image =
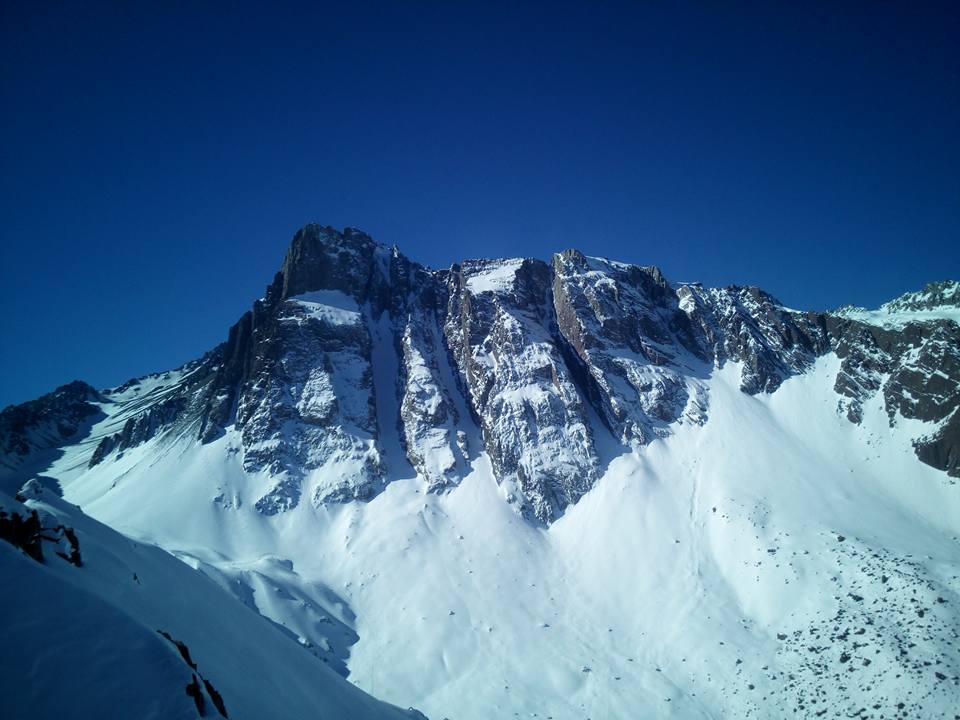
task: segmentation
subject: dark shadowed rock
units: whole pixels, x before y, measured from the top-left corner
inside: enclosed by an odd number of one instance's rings
[[[96,403],[102,399],[96,389],[81,381],[73,381],[35,400],[18,405],[7,406],[0,414],[0,475],[15,470],[36,452],[53,449],[78,439],[84,429],[104,415]]]

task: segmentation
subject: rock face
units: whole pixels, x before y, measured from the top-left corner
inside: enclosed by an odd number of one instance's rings
[[[72,435],[99,410],[92,400],[123,404],[128,417],[120,430],[102,440],[90,463],[109,462],[129,448],[157,437],[192,437],[202,443],[225,442],[250,473],[269,478],[269,488],[256,504],[261,513],[281,513],[308,499],[315,504],[370,499],[404,471],[396,458],[405,459],[432,492],[457,484],[478,452],[486,450],[505,493],[532,521],[551,522],[590,489],[603,470],[598,449],[601,434],[625,446],[641,446],[671,433],[677,423],[705,423],[711,411],[707,380],[714,369],[732,361],[741,364],[741,390],[750,394],[775,392],[787,377],[807,371],[818,357],[832,351],[842,360],[835,386],[839,409],[853,424],[861,421],[863,404],[880,393],[892,424],[907,419],[928,423],[914,445],[921,461],[960,477],[960,336],[958,283],[934,283],[871,312],[851,307],[832,312],[798,312],[754,287],[705,288],[697,284],[671,284],[658,269],[587,257],[575,250],[560,252],[548,263],[534,259],[471,260],[440,271],[428,270],[357,230],[308,225],[296,234],[281,268],[261,299],[232,327],[224,344],[174,373],[162,389],[130,401],[130,385],[100,393],[78,382],[0,415],[5,464]]]
[[[336,483],[316,487],[315,501],[369,499],[382,472],[376,417],[371,355],[371,340],[356,300],[339,290],[306,292],[279,303],[268,322],[254,329],[254,362],[237,400],[236,419],[244,447],[243,465],[249,471],[265,470],[280,479],[275,488],[258,502],[259,509],[271,513],[289,508],[299,501],[299,486],[302,475],[334,463],[342,472]]]
[[[483,440],[498,478],[508,486],[508,495],[518,498],[526,514],[548,522],[592,487],[597,474],[598,463],[583,397],[557,341],[557,328],[551,300],[551,274],[549,266],[539,260],[472,261],[453,268],[448,278],[449,298],[445,335],[483,433]]]
[[[940,281],[930,283],[920,291],[907,293],[887,303],[881,307],[881,311],[889,314],[902,312],[933,311],[948,308],[960,309],[960,283],[953,281]]]
[[[553,295],[559,329],[586,386],[587,394],[599,408],[602,419],[621,443],[645,443],[668,432],[669,425],[684,418],[695,423],[705,420],[705,398],[699,380],[707,376],[713,357],[690,317],[680,307],[681,299],[656,268],[635,266],[587,257],[573,249],[553,257]]]
[[[865,324],[840,318],[829,318],[833,349],[843,360],[835,387],[840,396],[839,406],[852,422],[860,423],[862,403],[881,392],[891,424],[898,422],[898,418],[916,419],[929,423],[930,431],[913,443],[921,461],[960,478],[960,373],[960,327],[952,320],[931,320],[910,322],[896,329]]]
[[[35,400],[7,408],[0,412],[0,477],[18,468],[33,454],[40,451],[53,449],[76,438],[84,427],[104,416],[97,403],[102,399],[94,388],[82,381],[75,381],[58,388],[52,392]]]
[[[362,233],[349,230],[342,233],[311,225],[296,234],[281,270],[263,298],[231,331],[222,365],[211,388],[202,423],[201,440],[216,440],[230,424],[239,432],[245,470],[266,473],[274,479],[272,488],[257,502],[258,509],[271,515],[299,504],[302,492],[309,487],[314,503],[372,498],[382,487],[386,469],[380,444],[372,361],[371,317],[383,309],[382,291],[389,287],[389,252]]]

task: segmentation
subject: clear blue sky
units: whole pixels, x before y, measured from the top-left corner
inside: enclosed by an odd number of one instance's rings
[[[7,0],[0,11],[0,405],[23,401],[77,377],[101,387],[180,364],[214,346],[270,280],[295,229],[309,221],[361,228],[426,265],[445,266],[465,257],[519,255],[543,257],[564,248],[662,267],[670,279],[760,285],[794,307],[827,308],[848,302],[873,306],[929,280],[960,276],[960,8],[956,3],[582,3],[335,3],[54,3]]]

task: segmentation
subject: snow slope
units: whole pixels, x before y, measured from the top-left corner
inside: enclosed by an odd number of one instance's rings
[[[0,601],[3,622],[0,626],[0,718],[196,718],[199,710],[185,689],[194,679],[213,688],[202,691],[203,717],[221,717],[212,698],[218,693],[230,718],[306,718],[313,717],[386,718],[421,717],[415,712],[403,712],[371,698],[342,679],[323,662],[205,577],[159,548],[130,539],[93,520],[34,480],[25,491],[25,505],[1,494],[0,505],[8,513],[38,511],[48,536],[58,524],[76,529],[82,564],[78,567],[55,555],[53,544],[44,541],[44,563],[37,562],[7,542],[0,542],[0,565],[5,584]],[[184,642],[190,660],[182,656],[173,641]]]
[[[230,432],[210,445],[155,440],[129,450],[115,462],[85,468],[91,442],[68,451],[46,471],[85,512],[132,536],[161,545],[246,599],[250,606],[291,630],[313,653],[330,646],[329,661],[346,653],[332,630],[348,634],[350,680],[378,698],[440,718],[764,717],[852,715],[862,708],[861,717],[953,717],[960,684],[960,491],[953,480],[916,460],[910,442],[924,424],[899,417],[891,428],[880,396],[867,402],[859,426],[839,415],[833,384],[841,363],[831,353],[769,395],[748,395],[740,391],[741,366],[731,362],[705,380],[713,409],[705,424],[683,424],[671,435],[634,448],[597,443],[606,468],[597,485],[548,528],[527,523],[506,501],[484,453],[472,455],[472,472],[446,494],[427,493],[422,479],[395,480],[368,503],[301,505],[270,517],[253,508],[267,480],[243,471]],[[319,613],[340,624],[318,622]]]
[[[895,329],[904,327],[910,323],[937,320],[949,320],[960,325],[960,309],[954,308],[941,308],[926,310],[917,310],[899,311],[883,308],[875,310],[869,310],[861,308],[850,308],[842,310],[840,314],[844,317],[880,327]]]
[[[522,259],[506,259],[486,262],[475,269],[471,268],[470,264],[466,264],[468,274],[466,283],[471,293],[480,294],[508,290],[513,284],[516,273],[522,263]]]

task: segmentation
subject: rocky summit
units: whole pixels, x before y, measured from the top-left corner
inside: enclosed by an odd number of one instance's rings
[[[13,474],[36,453],[64,444],[102,411],[93,398],[125,418],[121,428],[99,440],[88,464],[110,463],[145,441],[192,437],[196,443],[211,443],[231,428],[237,440],[229,447],[249,473],[266,473],[273,481],[255,504],[260,513],[278,515],[306,501],[315,505],[373,498],[393,479],[416,474],[432,492],[455,486],[468,471],[470,454],[485,450],[505,494],[529,521],[549,524],[591,489],[602,472],[606,446],[640,447],[671,434],[680,424],[705,424],[712,410],[707,378],[726,363],[737,362],[744,394],[775,393],[786,378],[806,372],[819,357],[832,352],[842,361],[835,381],[836,407],[852,424],[861,422],[863,404],[880,395],[892,425],[904,417],[924,422],[913,443],[917,458],[955,478],[960,476],[960,295],[957,282],[941,282],[894,300],[876,311],[848,307],[832,312],[793,310],[757,287],[706,288],[696,283],[671,283],[657,267],[632,265],[564,250],[547,262],[532,258],[467,260],[442,270],[427,269],[360,231],[311,224],[298,231],[266,294],[230,328],[226,341],[183,368],[100,391],[76,382],[36,401],[4,410],[0,418],[3,472]]]

